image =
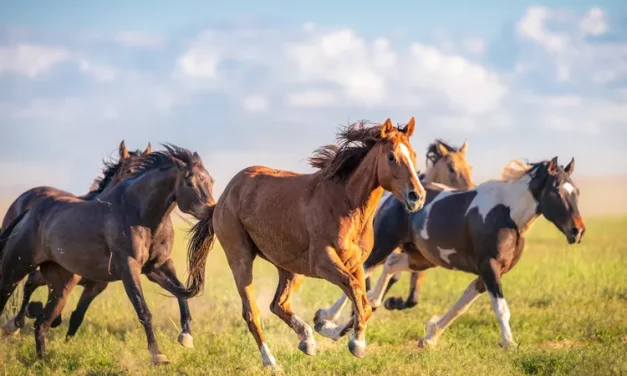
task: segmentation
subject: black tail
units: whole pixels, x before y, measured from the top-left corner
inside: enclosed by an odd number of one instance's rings
[[[0,261],[2,260],[3,254],[4,249],[14,229],[17,225],[22,219],[29,211],[28,209],[20,214],[4,229],[0,233]]]
[[[188,271],[189,275],[187,281],[187,288],[178,290],[177,292],[171,291],[179,298],[191,298],[199,294],[204,289],[206,260],[215,240],[215,236],[213,222],[213,217],[215,206],[214,204],[210,209],[206,217],[198,221],[190,230],[191,236],[188,247]]]

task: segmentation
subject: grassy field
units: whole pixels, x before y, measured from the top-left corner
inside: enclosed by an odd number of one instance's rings
[[[377,311],[370,320],[367,333],[368,348],[365,359],[354,358],[347,350],[347,339],[334,342],[316,334],[319,354],[310,358],[297,350],[298,339],[294,333],[268,309],[277,282],[277,273],[272,266],[262,260],[256,262],[255,285],[267,340],[283,372],[288,375],[365,374],[400,375],[555,375],[602,375],[627,374],[627,219],[597,219],[588,221],[588,230],[583,244],[569,247],[561,234],[544,220],[532,227],[526,251],[517,267],[504,278],[504,291],[512,314],[511,327],[520,348],[506,351],[499,348],[499,329],[487,296],[482,296],[441,338],[439,349],[417,350],[416,341],[424,332],[424,324],[432,315],[444,313],[459,296],[473,276],[439,269],[431,271],[425,282],[419,306],[403,312]],[[195,349],[182,348],[176,341],[179,324],[178,307],[174,299],[164,296],[164,292],[144,278],[144,290],[151,310],[160,347],[173,363],[157,369],[151,365],[144,333],[120,283],[114,283],[94,303],[76,337],[68,344],[64,340],[69,314],[74,308],[81,289],[76,289],[64,312],[64,324],[50,331],[47,356],[42,360],[36,359],[32,327],[24,328],[18,338],[0,339],[0,375],[61,374],[86,375],[192,375],[271,374],[270,370],[262,368],[259,352],[240,314],[240,301],[222,251],[217,246],[210,255],[207,268],[207,284],[203,295],[191,301]],[[295,297],[294,310],[311,325],[315,310],[332,302],[338,295],[338,288],[319,280],[306,280]],[[176,258],[180,274],[184,275],[185,232],[182,227],[177,235]],[[405,275],[401,282],[394,286],[392,294],[406,293],[408,279]],[[46,293],[42,288],[35,297],[42,298]]]

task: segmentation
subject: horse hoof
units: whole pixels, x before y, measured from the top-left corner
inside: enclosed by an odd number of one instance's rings
[[[326,310],[322,309],[318,309],[320,310],[317,310],[314,316],[313,321],[316,325],[321,322],[323,322],[329,320],[328,314],[327,314]]]
[[[354,340],[356,339],[350,339],[348,344],[348,348],[351,353],[351,354],[360,359],[364,357],[366,352],[366,345],[364,341]]]
[[[437,342],[436,341],[424,338],[420,338],[417,345],[418,349],[430,349],[435,347]]]
[[[183,346],[189,348],[194,348],[193,339],[193,337],[188,333],[180,333],[178,337],[178,342]]]
[[[26,317],[30,318],[31,319],[35,319],[41,315],[43,314],[43,305],[42,303],[37,301],[38,302],[31,302],[27,305],[25,313]]]
[[[152,361],[153,365],[157,366],[160,365],[166,365],[170,363],[170,362],[164,354],[156,354],[152,356]]]
[[[298,346],[299,350],[306,354],[307,355],[314,356],[316,353],[316,343],[315,341],[312,337],[311,339],[307,339],[301,340]]]
[[[505,342],[501,342],[500,345],[504,350],[510,349],[514,349],[518,347],[519,346],[516,342],[512,341],[503,341]]]
[[[400,305],[401,302],[402,304],[402,299],[399,297],[389,297],[384,303],[384,307],[388,310],[397,310]]]
[[[13,318],[8,321],[4,324],[2,332],[3,332],[3,336],[17,336],[20,330],[20,328],[16,325],[15,320],[15,318]]]

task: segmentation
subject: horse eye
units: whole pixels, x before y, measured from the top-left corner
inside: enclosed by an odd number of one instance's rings
[[[394,153],[390,152],[387,157],[390,162],[394,162],[396,160],[395,157]]]

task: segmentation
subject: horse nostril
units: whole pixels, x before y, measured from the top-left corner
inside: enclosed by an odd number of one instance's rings
[[[576,227],[573,227],[571,230],[571,234],[574,236],[577,236],[582,232],[584,231]]]
[[[414,202],[418,200],[418,194],[414,191],[410,191],[408,194],[408,198],[412,201]]]

